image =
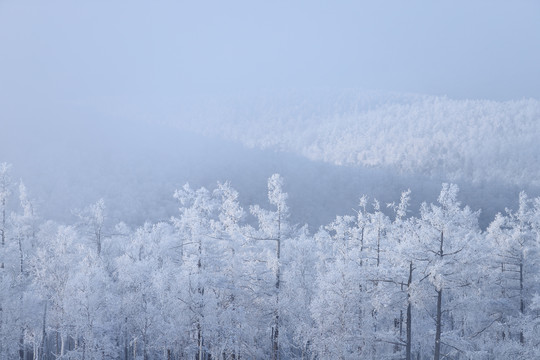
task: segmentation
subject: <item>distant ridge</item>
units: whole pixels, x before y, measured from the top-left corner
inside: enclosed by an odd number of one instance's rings
[[[506,101],[474,100],[457,100],[436,96],[345,90],[341,91],[313,91],[281,93],[269,92],[262,95],[229,98],[198,103],[178,118],[176,125],[204,134],[237,141],[247,146],[290,152],[315,160],[320,160],[334,164],[392,167],[405,174],[418,174],[474,182],[495,181],[519,186],[540,185],[540,101],[533,99]]]

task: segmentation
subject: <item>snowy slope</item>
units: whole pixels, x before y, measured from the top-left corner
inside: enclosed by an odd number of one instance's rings
[[[540,102],[532,99],[501,102],[482,100],[454,100],[443,97],[426,96],[410,94],[394,94],[348,91],[336,92],[320,91],[307,93],[269,94],[205,103],[193,107],[191,113],[182,115],[177,124],[205,134],[215,135],[240,142],[250,147],[271,148],[339,165],[387,166],[407,174],[421,174],[479,183],[485,181],[497,181],[519,186],[540,185],[540,144],[537,140],[540,136]]]
[[[363,193],[384,203],[398,200],[401,190],[409,188],[413,191],[412,209],[418,210],[421,201],[435,201],[441,182],[454,181],[460,185],[463,202],[475,209],[482,209],[481,221],[484,226],[492,220],[495,213],[516,205],[519,190],[524,189],[532,196],[539,196],[540,166],[537,161],[539,153],[539,102],[531,100],[502,103],[483,101],[461,101],[413,95],[345,92],[340,94],[315,92],[223,99],[219,101],[192,103],[190,109],[164,114],[148,114],[145,121],[134,121],[136,113],[120,115],[114,113],[90,112],[85,108],[72,113],[43,111],[45,121],[37,124],[32,117],[18,119],[8,126],[0,146],[0,161],[12,162],[14,181],[23,180],[43,217],[73,222],[72,209],[81,209],[103,197],[106,201],[110,222],[124,221],[134,225],[168,218],[177,212],[177,204],[171,195],[187,181],[194,187],[215,187],[217,181],[229,181],[240,193],[243,206],[266,202],[266,180],[272,173],[281,173],[285,179],[285,189],[290,195],[292,219],[295,223],[307,223],[314,229],[329,222],[338,214],[346,214],[358,206],[358,199]],[[175,118],[175,129],[161,123],[167,118]],[[173,107],[163,106],[168,113]]]

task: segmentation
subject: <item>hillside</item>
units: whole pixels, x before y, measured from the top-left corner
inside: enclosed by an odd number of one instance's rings
[[[484,100],[454,100],[447,97],[351,91],[318,91],[272,94],[226,99],[220,102],[210,101],[195,105],[175,123],[182,128],[188,127],[195,131],[240,142],[249,147],[267,148],[296,154],[312,160],[319,160],[338,165],[378,167],[390,167],[403,174],[418,174],[446,178],[453,181],[469,181],[475,183],[494,181],[517,186],[540,186],[540,145],[537,140],[540,130],[540,102],[532,99],[500,102]]]
[[[536,159],[540,151],[538,143],[540,105],[534,100],[508,102],[464,101],[414,95],[346,92],[340,93],[309,92],[305,93],[226,98],[178,104],[169,115],[142,116],[136,112],[120,115],[114,111],[91,112],[85,107],[68,114],[47,109],[41,112],[52,121],[38,125],[23,114],[8,126],[0,146],[1,160],[13,164],[14,177],[24,181],[44,217],[71,223],[74,209],[81,209],[100,198],[106,201],[111,222],[122,221],[135,225],[169,218],[178,208],[171,194],[185,183],[212,188],[219,181],[229,181],[241,194],[240,202],[245,206],[266,201],[264,189],[267,177],[274,173],[281,173],[291,197],[292,221],[316,229],[332,220],[336,214],[345,214],[357,207],[360,195],[379,199],[383,204],[395,200],[401,191],[409,188],[413,191],[412,208],[417,210],[422,201],[434,201],[442,182],[455,182],[459,184],[462,196],[473,209],[481,209],[480,223],[484,228],[498,212],[516,205],[518,191],[525,190],[532,196],[538,195],[540,165]]]

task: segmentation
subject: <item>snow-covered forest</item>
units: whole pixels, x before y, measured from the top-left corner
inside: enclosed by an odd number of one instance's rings
[[[540,359],[540,1],[455,0],[451,1],[399,0],[372,1],[134,0],[0,0],[0,360],[473,360]]]
[[[457,359],[511,359],[540,357],[540,310],[538,254],[540,243],[540,200],[520,193],[518,207],[497,215],[483,232],[478,225],[478,213],[462,203],[457,185],[444,183],[435,203],[425,203],[412,215],[410,190],[388,204],[361,195],[355,210],[310,233],[307,227],[290,221],[286,180],[276,173],[268,179],[267,201],[245,209],[238,203],[238,192],[228,183],[219,183],[212,189],[183,186],[173,193],[178,209],[169,219],[132,228],[121,222],[114,224],[107,220],[107,205],[102,199],[77,212],[78,222],[63,225],[43,217],[24,183],[12,180],[10,164],[0,165],[1,236],[0,357],[8,359],[353,359],[365,358],[392,359],[452,358]]]
[[[430,175],[444,174],[451,179],[483,182],[497,180],[522,186],[539,185],[540,169],[537,159],[540,149],[535,137],[540,131],[540,101],[533,99],[502,101],[476,100],[459,100],[436,96],[351,90],[331,91],[308,91],[260,94],[247,99],[230,97],[222,101],[205,102],[195,105],[176,123],[183,128],[189,127],[194,131],[238,141],[250,147],[261,147],[294,153],[312,160],[323,161],[338,165],[393,167],[403,172]]]

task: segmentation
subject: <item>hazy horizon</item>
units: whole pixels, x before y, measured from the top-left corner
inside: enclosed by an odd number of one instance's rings
[[[366,149],[335,145],[356,126],[353,108],[387,106],[390,116],[415,118],[415,111],[424,112],[418,118],[431,125],[436,107],[422,106],[423,93],[432,96],[427,99],[458,99],[445,107],[453,112],[468,106],[464,99],[490,99],[458,115],[462,117],[513,108],[505,101],[526,98],[540,99],[540,50],[532,45],[540,43],[540,22],[536,21],[540,3],[529,1],[508,2],[492,1],[437,3],[424,1],[344,2],[306,1],[293,2],[211,1],[193,3],[170,1],[26,1],[0,0],[0,118],[1,126],[0,161],[12,162],[28,183],[42,183],[42,188],[62,190],[62,183],[69,189],[82,189],[93,202],[112,186],[97,183],[122,167],[133,176],[155,170],[173,177],[167,168],[185,164],[199,164],[198,171],[184,171],[185,177],[158,179],[162,182],[199,181],[212,185],[223,176],[241,178],[242,171],[236,174],[203,169],[205,164],[219,167],[215,158],[237,157],[237,164],[262,163],[260,181],[280,168],[265,161],[265,157],[281,164],[298,161],[310,173],[322,167],[298,156],[342,165],[364,150],[375,157],[372,163],[385,168],[388,157],[405,155],[379,144],[385,131],[371,133],[378,143]],[[460,180],[445,173],[446,163],[418,160],[406,176],[421,168],[438,180]],[[532,158],[526,143],[512,149],[512,142],[502,151],[512,150],[509,163],[522,164]],[[498,120],[508,124],[521,115],[528,123],[534,120],[537,107],[534,101],[530,111],[509,111]],[[449,144],[448,152],[465,164],[476,142],[460,152],[458,144]],[[524,126],[512,138],[518,142],[522,133],[534,133],[535,126]],[[254,151],[252,147],[285,151],[278,155]],[[339,128],[320,146],[323,131],[333,132],[332,126]],[[414,136],[407,138],[414,147],[425,146]],[[371,118],[362,114],[367,122],[383,121],[385,115]],[[350,195],[355,198],[366,191],[360,188]],[[126,180],[122,176],[108,179],[112,183]],[[497,173],[491,182],[506,182]],[[350,113],[352,117],[341,123],[336,120]],[[411,111],[392,112],[397,105]],[[282,124],[268,131],[263,125]],[[96,175],[92,181],[80,174]],[[484,173],[470,175],[483,180]],[[264,141],[272,135],[271,147]],[[338,172],[330,165],[324,171]],[[335,147],[343,152],[329,154]]]

